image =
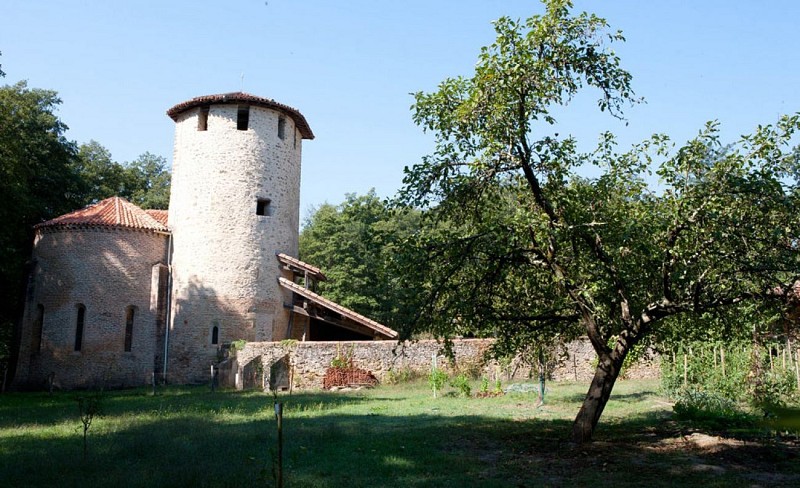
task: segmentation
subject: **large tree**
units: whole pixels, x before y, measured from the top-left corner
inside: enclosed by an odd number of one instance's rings
[[[627,355],[635,345],[676,321],[671,318],[728,310],[747,302],[769,307],[797,277],[800,209],[798,198],[798,157],[789,147],[800,120],[789,116],[730,145],[719,144],[717,124],[709,124],[696,138],[676,150],[666,136],[658,136],[619,153],[612,135],[604,134],[596,152],[579,155],[574,138],[556,135],[553,108],[566,105],[581,88],[597,90],[599,108],[617,116],[633,97],[630,74],[622,68],[610,47],[622,34],[610,33],[605,20],[589,14],[572,15],[569,0],[546,1],[546,12],[521,22],[502,18],[495,22],[496,42],[482,49],[472,78],[446,79],[435,92],[415,94],[414,120],[436,136],[435,152],[407,171],[400,197],[406,204],[431,208],[428,217],[452,223],[421,232],[408,248],[414,258],[413,273],[427,273],[426,304],[418,324],[446,337],[470,331],[494,335],[509,349],[520,348],[533,337],[587,335],[599,358],[595,374],[573,427],[573,439],[579,443],[590,440]],[[589,179],[578,173],[590,163],[600,175]],[[654,166],[661,184],[656,190],[647,185]]]
[[[87,205],[112,196],[119,196],[125,198],[135,204],[148,209],[164,209],[168,207],[170,191],[170,175],[165,158],[146,152],[133,161],[124,164],[114,161],[109,150],[96,141],[92,140],[79,146],[74,170],[81,178],[77,197],[82,205]]]
[[[64,138],[66,127],[54,113],[61,101],[53,91],[29,88],[25,82],[0,87],[0,362],[7,361],[10,355],[11,331],[21,312],[26,261],[29,257],[32,240],[32,225],[75,208],[77,201],[74,197],[80,182],[72,167],[76,154],[75,145]]]

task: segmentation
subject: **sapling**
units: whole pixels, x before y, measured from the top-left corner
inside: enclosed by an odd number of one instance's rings
[[[102,391],[96,393],[78,397],[77,400],[80,418],[83,428],[83,456],[86,460],[88,453],[88,446],[87,439],[89,430],[93,421],[94,417],[100,415]]]

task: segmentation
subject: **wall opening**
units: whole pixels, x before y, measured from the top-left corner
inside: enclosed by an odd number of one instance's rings
[[[281,140],[285,139],[285,131],[286,121],[285,117],[281,116],[280,116],[278,120],[278,136]]]
[[[36,317],[33,323],[32,332],[32,336],[31,353],[37,353],[41,352],[41,347],[43,332],[44,308],[43,304],[38,304],[37,307]]]
[[[206,131],[207,129],[209,110],[209,106],[200,107],[198,117],[198,131]]]
[[[219,344],[219,330],[218,326],[214,325],[212,329],[211,336],[211,345],[215,345]]]
[[[246,105],[239,105],[237,113],[237,130],[248,130],[249,122],[249,116],[250,106]]]
[[[257,203],[256,214],[260,216],[271,216],[272,214],[271,199],[264,199],[258,198]]]
[[[129,306],[126,310],[126,323],[125,327],[124,350],[126,352],[130,352],[132,348],[133,327],[135,312],[135,306]]]
[[[85,317],[85,306],[82,304],[78,304],[77,308],[76,327],[74,347],[74,351],[81,351],[82,347],[83,337],[84,333]]]

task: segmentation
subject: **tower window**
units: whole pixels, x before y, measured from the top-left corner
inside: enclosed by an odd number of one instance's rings
[[[44,309],[43,305],[39,304],[37,307],[37,313],[36,318],[33,324],[32,337],[32,344],[31,353],[39,353],[41,350],[41,346],[43,331]]]
[[[77,305],[76,329],[75,336],[74,351],[81,351],[84,331],[85,317],[85,306],[82,304]]]
[[[285,139],[285,129],[286,121],[285,117],[281,116],[278,121],[278,136],[281,140]]]
[[[260,216],[271,216],[272,214],[271,199],[258,199],[257,202],[256,214]]]
[[[198,120],[198,131],[206,131],[207,129],[209,111],[209,107],[201,107],[199,111]]]
[[[248,129],[249,121],[249,114],[250,108],[247,104],[238,106],[237,119],[237,130],[241,130],[243,131]]]
[[[126,324],[125,328],[124,351],[126,352],[130,352],[132,348],[133,324],[134,323],[135,307],[130,305],[126,310]]]
[[[211,338],[211,345],[215,345],[219,343],[219,328],[216,324],[212,329]]]

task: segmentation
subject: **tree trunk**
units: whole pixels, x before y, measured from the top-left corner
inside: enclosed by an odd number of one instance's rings
[[[598,359],[598,364],[588,392],[581,408],[577,415],[573,425],[572,438],[574,442],[582,443],[591,441],[594,430],[607,403],[616,380],[619,375],[623,358],[612,359],[612,354],[605,354]]]

